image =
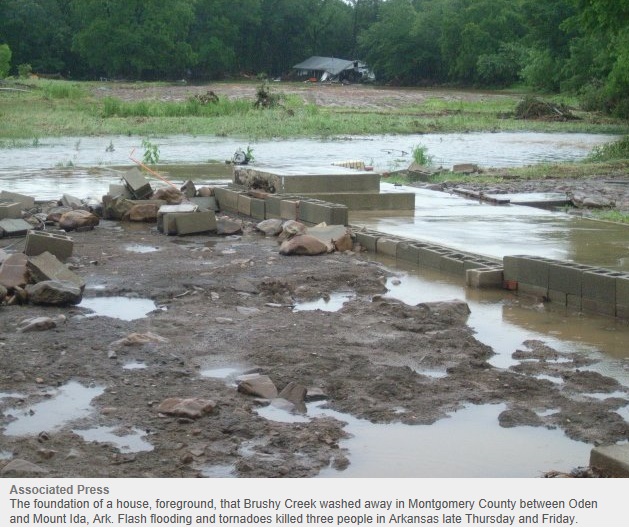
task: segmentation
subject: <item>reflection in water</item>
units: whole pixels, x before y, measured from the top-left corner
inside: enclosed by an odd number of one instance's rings
[[[136,299],[124,297],[106,297],[84,298],[78,306],[84,308],[90,309],[93,313],[88,316],[102,316],[120,319],[127,321],[143,318],[149,313],[157,308],[155,304],[151,299]]]
[[[151,451],[155,448],[150,443],[143,439],[145,433],[135,428],[120,435],[116,427],[99,426],[88,430],[74,430],[72,431],[82,437],[85,442],[97,442],[111,444],[122,453],[133,453]]]

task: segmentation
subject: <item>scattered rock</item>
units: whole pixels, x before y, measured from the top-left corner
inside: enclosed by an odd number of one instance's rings
[[[157,216],[160,205],[156,203],[148,203],[146,204],[138,204],[134,205],[124,214],[123,219],[135,222],[157,222]]]
[[[210,187],[204,186],[205,187],[200,187],[197,191],[197,195],[200,197],[209,197],[214,196],[214,189]]]
[[[68,211],[62,215],[59,220],[59,227],[66,231],[70,231],[82,229],[90,229],[99,224],[100,220],[96,215],[87,211],[76,209],[78,210]]]
[[[276,387],[272,381],[267,375],[257,374],[249,374],[241,376],[236,380],[238,385],[238,391],[244,394],[269,399],[274,399],[279,395]]]
[[[33,304],[52,305],[62,306],[67,305],[75,305],[80,303],[82,298],[82,293],[81,289],[71,282],[52,280],[49,280],[27,285],[26,290],[29,297],[29,301]]]
[[[439,315],[445,318],[457,320],[465,320],[471,312],[467,303],[460,300],[453,300],[451,301],[442,301],[422,303],[416,305],[421,309],[434,314]]]
[[[180,191],[172,187],[163,187],[155,191],[152,198],[156,200],[163,200],[169,205],[177,205],[182,203],[184,199],[184,194]]]
[[[260,222],[256,225],[256,229],[262,232],[267,236],[278,236],[282,231],[283,220],[279,219],[268,219]]]
[[[12,459],[0,472],[0,474],[10,476],[40,475],[49,473],[49,470],[28,461],[20,459]]]
[[[66,317],[63,315],[58,315],[54,317],[48,317],[44,316],[26,319],[20,322],[18,326],[18,332],[24,333],[34,331],[45,331],[57,327],[58,325],[66,322]]]
[[[140,346],[151,343],[168,343],[168,339],[151,332],[147,332],[145,333],[132,333],[123,338],[113,342],[110,344],[110,348],[118,348],[122,346]]]
[[[28,260],[26,256],[22,253],[15,253],[6,258],[0,267],[0,284],[9,290],[13,289],[16,287],[24,287],[30,280],[30,273],[27,266]]]
[[[221,218],[217,218],[217,234],[225,236],[234,235],[242,233],[242,225],[240,222],[234,221],[224,217],[219,217]]]
[[[196,196],[197,192],[195,184],[190,180],[189,180],[185,182],[181,188],[181,191],[186,198],[191,198]]]
[[[157,409],[159,413],[187,418],[196,419],[212,412],[216,406],[215,401],[199,398],[168,398],[159,404]]]
[[[298,255],[313,256],[328,253],[329,247],[319,239],[309,235],[297,235],[287,240],[286,240],[281,244],[279,252],[283,255]]]

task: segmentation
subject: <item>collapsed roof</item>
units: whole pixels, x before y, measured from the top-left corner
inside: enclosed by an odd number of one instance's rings
[[[347,60],[328,57],[313,56],[294,66],[293,69],[297,70],[298,75],[305,76],[314,72],[320,75],[319,80],[342,80],[345,78],[354,78],[357,80],[372,80],[375,78],[372,73],[362,61],[354,60]]]

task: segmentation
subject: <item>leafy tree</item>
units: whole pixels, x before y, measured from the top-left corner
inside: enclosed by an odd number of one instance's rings
[[[1,0],[0,5],[0,32],[12,51],[14,64],[30,63],[35,72],[56,73],[62,72],[66,73],[72,61],[70,50],[71,33],[66,12],[67,0]]]
[[[112,77],[127,76],[138,78],[174,78],[183,76],[194,60],[190,44],[186,41],[189,29],[194,17],[194,0],[154,0],[147,2],[140,0],[73,0],[74,15],[84,23],[74,38],[73,48],[88,66],[94,75],[104,75]]]
[[[11,51],[10,47],[6,44],[0,44],[0,79],[7,77],[9,73],[11,61]]]

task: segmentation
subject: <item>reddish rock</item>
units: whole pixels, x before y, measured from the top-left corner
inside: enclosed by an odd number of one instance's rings
[[[268,376],[259,374],[243,375],[237,379],[238,387],[238,391],[245,394],[270,399],[276,398],[278,394],[277,388]]]
[[[301,255],[312,256],[327,253],[329,250],[328,246],[320,240],[309,235],[297,235],[290,239],[285,241],[281,244],[279,252],[283,255]]]
[[[148,203],[146,204],[136,204],[126,213],[125,218],[130,221],[139,222],[157,222],[157,215],[160,205],[153,203]]]
[[[162,402],[160,404],[157,409],[159,413],[170,415],[196,419],[212,412],[216,405],[215,401],[198,398],[174,398],[168,398]]]
[[[7,290],[11,290],[17,287],[24,287],[29,281],[30,277],[30,273],[27,266],[28,261],[27,256],[22,253],[17,253],[9,256],[5,259],[0,267],[0,285],[4,286]]]
[[[90,228],[99,225],[99,219],[95,214],[79,209],[67,212],[62,215],[59,220],[59,227],[67,231]]]
[[[155,191],[152,198],[155,199],[163,200],[169,205],[174,205],[181,204],[184,198],[184,194],[180,191],[172,187],[165,187],[159,189]]]

